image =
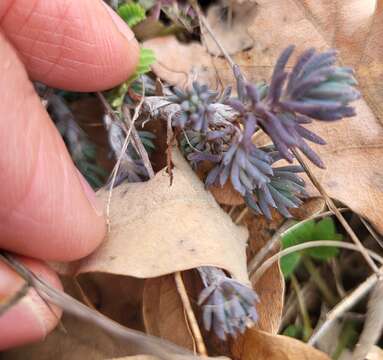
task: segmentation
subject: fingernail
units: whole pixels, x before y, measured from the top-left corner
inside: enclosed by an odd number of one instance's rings
[[[101,2],[108,12],[119,31],[130,41],[131,40],[135,37],[133,32],[132,31],[128,26],[113,9],[108,6],[104,1],[101,1]]]
[[[102,202],[97,198],[95,193],[89,184],[80,172],[80,171],[76,169],[78,174],[78,176],[84,192],[90,203],[93,208],[98,216],[102,216],[104,212],[104,207]]]

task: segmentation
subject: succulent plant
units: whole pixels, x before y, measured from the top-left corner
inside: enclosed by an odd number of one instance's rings
[[[264,85],[254,84],[245,81],[240,72],[238,67],[234,67],[234,73],[237,80],[238,98],[232,98],[225,101],[231,106],[241,113],[244,118],[252,117],[258,126],[262,128],[270,137],[277,149],[286,160],[292,162],[294,158],[291,149],[298,148],[316,165],[323,168],[324,164],[317,154],[310,147],[305,140],[323,145],[325,141],[317,135],[303,126],[314,120],[331,121],[356,115],[353,107],[349,106],[349,103],[359,98],[360,94],[354,87],[357,83],[350,68],[336,66],[336,53],[333,49],[324,53],[316,53],[314,49],[309,49],[300,56],[290,73],[285,71],[286,65],[295,47],[290,45],[280,56],[275,66],[269,87]]]
[[[220,339],[225,340],[227,333],[234,337],[239,333],[243,333],[247,327],[255,323],[258,319],[258,315],[255,306],[259,300],[254,290],[227,276],[222,270],[211,267],[198,268],[205,286],[199,295],[198,304],[202,306],[204,327],[209,331],[213,329],[215,333]]]
[[[322,160],[310,147],[307,142],[323,145],[326,141],[303,126],[315,120],[332,121],[355,115],[354,109],[349,104],[361,96],[355,88],[356,82],[351,69],[335,66],[336,52],[332,50],[324,53],[317,53],[312,48],[300,56],[290,72],[284,69],[294,49],[291,45],[281,55],[276,63],[270,84],[262,83],[251,83],[245,80],[238,66],[233,68],[237,84],[237,98],[229,98],[230,88],[220,96],[206,86],[193,83],[192,89],[184,91],[174,88],[174,96],[168,97],[169,101],[179,104],[181,109],[172,117],[172,125],[181,131],[181,147],[193,166],[198,166],[200,162],[207,161],[213,164],[205,180],[206,186],[215,185],[223,186],[229,180],[236,191],[243,196],[248,207],[258,214],[271,218],[271,209],[275,207],[284,217],[291,217],[289,209],[299,207],[306,196],[304,180],[298,175],[304,168],[296,165],[278,165],[278,160],[285,159],[291,162],[295,159],[293,149],[297,148],[317,166],[324,167]],[[220,269],[203,267],[199,269],[205,288],[200,294],[198,304],[203,307],[203,322],[207,330],[213,329],[219,338],[225,339],[227,334],[234,336],[239,332],[243,332],[248,324],[258,320],[255,305],[257,297],[253,290],[228,277]],[[217,120],[217,107],[219,103],[228,105],[239,113],[239,117],[222,122]],[[253,136],[260,128],[269,136],[273,144],[265,147],[257,147],[253,142]]]
[[[292,217],[288,209],[293,208],[297,208],[303,203],[301,199],[308,196],[303,185],[305,185],[304,180],[296,174],[303,171],[302,166],[288,165],[289,166],[273,167],[273,174],[270,178],[270,181],[264,186],[256,190],[252,193],[248,193],[245,197],[246,204],[255,212],[258,214],[263,214],[266,218],[271,219],[272,217],[270,208],[274,208],[280,212],[284,217],[288,218]]]
[[[178,88],[174,88],[174,95],[167,98],[171,102],[180,104],[181,110],[173,115],[172,122],[174,126],[183,129],[186,127],[192,130],[206,134],[212,121],[212,117],[215,112],[215,108],[211,105],[219,101],[219,93],[208,89],[208,86],[193,82],[191,89],[184,91]]]

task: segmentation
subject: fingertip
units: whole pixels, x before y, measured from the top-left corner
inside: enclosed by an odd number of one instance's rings
[[[1,27],[7,37],[17,49],[32,79],[41,81],[50,86],[75,91],[93,91],[109,89],[128,79],[135,70],[139,57],[139,46],[132,32],[122,20],[111,9],[105,8],[102,0],[68,0],[64,1],[54,0],[48,1],[12,0],[12,6],[5,7]]]
[[[2,329],[0,339],[0,350],[4,350],[9,348],[26,344],[32,342],[43,340],[54,328],[57,324],[61,316],[62,310],[53,305],[48,307],[34,289],[29,289],[27,295],[3,314],[0,318],[0,329]],[[23,286],[24,282],[19,275],[14,272],[9,266],[4,263],[0,262],[0,299],[9,298]],[[22,257],[16,257],[21,262],[37,275],[54,287],[61,290],[62,286],[58,276],[46,265],[36,260]]]

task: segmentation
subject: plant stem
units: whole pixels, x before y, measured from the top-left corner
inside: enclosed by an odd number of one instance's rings
[[[307,175],[313,184],[322,195],[330,211],[332,211],[358,248],[360,252],[372,270],[376,273],[379,278],[383,275],[380,270],[371,257],[369,253],[353,230],[338,209],[335,205],[333,201],[329,196],[322,185],[318,180],[314,174],[310,169],[306,162],[298,152],[295,148],[292,151],[297,160],[301,164],[305,171]]]
[[[256,283],[270,266],[284,256],[299,251],[307,249],[312,248],[323,246],[328,246],[337,247],[354,251],[361,252],[358,246],[354,244],[341,241],[327,240],[317,240],[303,243],[289,247],[275,254],[264,261],[260,267],[256,269],[255,268],[247,269],[251,277],[252,275],[252,282]],[[368,254],[381,265],[383,265],[383,259],[380,255],[373,251],[367,250]],[[380,270],[383,271],[383,266]]]
[[[299,283],[297,279],[293,273],[291,276],[291,281],[292,287],[293,287],[296,294],[299,307],[303,322],[303,340],[306,341],[309,339],[313,331],[313,330],[308,312],[305,303]]]
[[[203,356],[207,356],[207,352],[206,347],[204,343],[202,335],[200,330],[190,302],[182,277],[180,272],[176,272],[174,275],[175,277],[175,281],[177,289],[182,301],[184,308],[186,312],[190,327],[194,336],[199,354]]]
[[[355,328],[355,324],[352,322],[348,321],[343,324],[341,333],[340,333],[336,349],[332,355],[332,359],[337,360],[339,359],[345,349],[350,346],[353,341],[355,341],[355,338],[357,333]]]
[[[328,286],[313,262],[309,257],[304,255],[303,257],[302,255],[302,261],[306,269],[322,294],[326,302],[332,307],[336,305],[338,301],[337,297],[334,294]]]

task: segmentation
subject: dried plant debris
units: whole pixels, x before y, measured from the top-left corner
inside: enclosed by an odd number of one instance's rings
[[[57,94],[53,93],[47,97],[47,108],[56,126],[64,140],[70,154],[77,167],[94,189],[95,188],[100,188],[103,184],[107,176],[107,171],[99,165],[97,164],[96,157],[97,148],[95,144],[91,142],[87,135],[77,123],[74,115],[63,97]]]
[[[252,48],[256,42],[249,32],[249,28],[253,25],[257,15],[258,5],[255,1],[250,0],[238,1],[232,1],[225,0],[217,2],[219,4],[210,6],[206,15],[207,20],[213,31],[216,38],[229,54],[234,54]],[[222,55],[221,51],[217,46],[215,41],[207,32],[202,30],[202,41],[211,55]]]
[[[214,164],[206,179],[206,186],[217,185],[223,186],[230,180],[235,190],[244,197],[248,206],[257,213],[271,218],[271,208],[275,208],[286,217],[290,217],[289,208],[298,208],[302,203],[300,198],[305,197],[304,182],[297,174],[303,170],[298,166],[273,167],[274,163],[281,159],[293,162],[294,158],[293,149],[299,149],[316,165],[323,168],[324,164],[318,155],[311,149],[306,141],[324,145],[326,141],[303,126],[314,120],[331,121],[355,115],[354,108],[349,104],[361,96],[355,88],[356,82],[351,69],[335,66],[336,56],[335,50],[317,54],[314,49],[307,50],[300,56],[290,73],[284,69],[295,47],[289,46],[280,56],[275,66],[270,85],[263,83],[254,84],[246,81],[236,65],[233,70],[237,83],[237,97],[230,97],[231,89],[227,87],[221,95],[195,82],[190,90],[183,91],[175,87],[173,96],[167,98],[170,102],[179,104],[181,109],[172,116],[172,125],[182,131],[181,144],[185,153],[194,166],[207,161]],[[215,116],[217,109],[215,103],[223,103],[230,106],[238,112],[238,117],[223,119]],[[273,142],[273,146],[259,148],[252,141],[254,134],[260,130],[264,131]]]
[[[368,302],[366,319],[363,331],[355,348],[352,357],[353,360],[361,360],[365,359],[368,354],[373,348],[375,344],[379,339],[382,333],[383,327],[383,303],[382,299],[383,291],[383,283],[380,279],[375,286],[371,294]]]
[[[103,119],[104,120],[104,124],[108,134],[108,141],[113,155],[117,162],[121,155],[121,160],[114,185],[116,186],[120,184],[125,180],[132,182],[140,182],[148,179],[148,174],[142,160],[139,158],[138,153],[131,143],[128,146],[125,152],[123,152],[124,144],[126,137],[126,132],[121,124],[113,121],[111,117],[106,114]],[[151,141],[152,135],[144,131],[142,137],[149,148],[154,146]]]

